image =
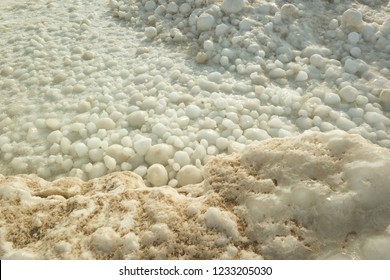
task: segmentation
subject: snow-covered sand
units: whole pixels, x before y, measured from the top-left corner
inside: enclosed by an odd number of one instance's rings
[[[2,258],[191,258],[389,258],[389,198],[390,142],[389,132],[390,86],[390,9],[388,1],[244,1],[240,0],[208,1],[114,1],[19,1],[3,1],[0,5],[0,173],[7,176],[25,173],[40,176],[3,177],[0,186],[0,208],[8,214],[1,218],[0,254]],[[179,238],[175,226],[176,221],[194,229]],[[197,243],[211,254],[202,255],[193,248]],[[81,226],[74,216],[81,215],[87,222]],[[66,239],[59,249],[51,243]],[[104,207],[105,219],[95,212]],[[167,202],[167,209],[161,210],[158,203]],[[119,200],[116,184],[120,184],[119,193],[126,192]],[[110,218],[108,207],[112,204],[114,216]],[[161,221],[147,215],[162,215]],[[50,220],[58,214],[62,221]]]

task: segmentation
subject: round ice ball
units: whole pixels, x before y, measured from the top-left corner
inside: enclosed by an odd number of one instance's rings
[[[157,33],[157,29],[155,27],[151,26],[147,27],[146,27],[144,32],[145,36],[149,39],[154,39],[152,38],[156,37]]]
[[[190,164],[191,161],[189,156],[187,152],[183,151],[177,151],[174,156],[174,161],[180,165],[180,166],[184,166]]]
[[[163,143],[159,143],[161,144],[156,144],[151,147],[150,148],[147,152],[145,156],[145,160],[148,164],[152,165],[157,163],[165,165],[169,162],[167,161],[172,158],[174,154],[174,148],[170,145]]]
[[[240,12],[245,6],[245,0],[224,0],[221,5],[221,9],[227,14],[236,13]]]
[[[179,186],[184,186],[190,184],[195,184],[199,183],[203,181],[203,175],[200,169],[195,166],[191,165],[187,165],[182,168],[181,168],[177,174],[176,178]]]
[[[352,8],[345,11],[342,16],[342,24],[348,27],[357,27],[363,24],[363,18],[361,12],[355,9]]]
[[[204,12],[198,17],[197,22],[197,29],[200,31],[207,31],[213,29],[211,28],[215,26],[215,20],[213,16],[209,14]]]
[[[152,185],[157,186],[162,186],[167,184],[168,180],[168,174],[164,166],[160,164],[153,164],[148,168],[147,175],[147,179]]]

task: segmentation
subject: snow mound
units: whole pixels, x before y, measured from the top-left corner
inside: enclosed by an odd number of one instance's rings
[[[223,259],[321,259],[331,258],[384,259],[389,258],[390,222],[390,151],[368,142],[360,136],[337,131],[327,133],[307,132],[299,136],[280,139],[268,139],[245,147],[242,152],[229,155],[220,155],[209,161],[205,167],[204,182],[179,188],[164,187],[147,188],[139,176],[131,172],[118,172],[85,182],[76,178],[63,178],[51,183],[33,175],[0,176],[0,258],[7,259]]]

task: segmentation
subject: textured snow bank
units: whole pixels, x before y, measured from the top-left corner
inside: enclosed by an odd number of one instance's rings
[[[51,183],[32,175],[0,177],[0,258],[5,259],[39,258],[60,259],[248,259],[260,258],[273,259],[359,258],[368,259],[389,259],[390,235],[390,174],[390,150],[368,143],[361,136],[336,131],[328,133],[307,132],[298,137],[279,139],[270,139],[248,146],[240,153],[218,156],[206,164],[203,183],[180,188],[162,187],[147,188],[139,176],[131,172],[118,172],[85,182],[75,178],[64,178]]]

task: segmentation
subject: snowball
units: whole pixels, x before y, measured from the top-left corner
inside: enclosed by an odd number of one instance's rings
[[[164,143],[160,143],[152,146],[150,148],[147,152],[145,156],[145,161],[149,164],[151,165],[157,163],[164,165],[168,164],[168,159],[172,158],[174,154],[174,148],[170,145]]]
[[[229,26],[223,23],[222,23],[218,25],[217,24],[215,31],[216,36],[219,37],[226,33],[229,29]]]
[[[101,144],[101,139],[97,137],[92,137],[88,139],[87,140],[87,145],[89,149],[92,149],[99,148]]]
[[[139,128],[147,122],[148,118],[148,113],[144,111],[134,111],[136,112],[132,112],[127,118],[127,122],[128,121],[130,126],[134,127]]]
[[[147,27],[146,27],[144,32],[145,36],[149,39],[154,39],[152,38],[156,37],[157,33],[157,29],[155,27],[151,26]]]
[[[167,132],[167,128],[164,124],[160,123],[155,124],[152,128],[152,132],[153,134],[158,136],[161,137]]]
[[[183,3],[182,5],[181,3],[179,10],[181,14],[186,15],[190,13],[191,9],[191,5],[188,3]]]
[[[282,16],[286,18],[290,17],[294,17],[298,15],[299,14],[299,10],[295,5],[291,4],[287,3],[289,4],[285,4],[282,6],[280,11]]]
[[[363,18],[361,12],[355,9],[352,8],[345,11],[342,16],[342,24],[348,27],[358,27],[362,25],[363,23]]]
[[[204,40],[203,47],[206,51],[213,51],[214,47],[214,45],[212,41],[210,40],[206,40],[205,42]]]
[[[340,97],[346,101],[347,102],[354,102],[356,99],[358,95],[358,90],[355,88],[351,86],[344,86],[339,92]]]
[[[118,144],[114,144],[112,145],[111,145],[105,149],[105,153],[110,156],[114,158],[118,163],[121,163],[127,160],[130,155],[132,150],[124,147]]]
[[[83,143],[75,143],[74,145],[73,143],[74,150],[79,157],[83,157],[87,155],[88,151],[88,147]]]
[[[195,60],[197,64],[205,64],[207,62],[208,58],[207,54],[203,52],[198,52],[196,56]]]
[[[301,82],[306,81],[308,79],[308,75],[307,72],[300,70],[302,71],[299,71],[295,78],[296,81]]]
[[[332,19],[329,23],[329,27],[331,30],[335,30],[339,25],[338,20],[336,19]]]
[[[116,160],[113,158],[107,155],[105,157],[104,155],[104,160],[105,166],[106,166],[108,170],[114,170],[116,167]]]
[[[112,119],[108,118],[100,118],[102,119],[98,119],[96,123],[97,128],[107,129],[106,130],[114,129],[116,126],[115,122]]]
[[[174,2],[170,2],[167,6],[167,10],[166,8],[167,12],[174,14],[172,13],[177,13],[179,8],[178,9],[178,5]]]
[[[354,74],[359,70],[359,63],[355,60],[348,58],[345,62],[344,68],[347,73]]]
[[[354,57],[356,58],[361,56],[361,49],[358,47],[352,47],[350,50],[350,54]]]
[[[356,124],[352,121],[346,118],[342,117],[341,117],[337,120],[336,124],[339,128],[345,131],[347,131],[351,129],[356,127]]]
[[[176,176],[177,181],[179,186],[184,186],[190,184],[195,184],[199,183],[203,181],[203,175],[200,169],[195,166],[191,165],[186,165],[180,169]]]
[[[63,135],[62,135],[61,131],[57,130],[52,132],[47,136],[47,141],[51,143],[58,143],[60,142]]]
[[[177,151],[174,156],[174,158],[175,162],[179,164],[180,166],[184,166],[190,164],[191,161],[189,156],[187,152],[183,151]]]
[[[322,69],[325,65],[325,61],[323,57],[319,54],[313,54],[310,58],[310,63],[318,68]]]
[[[198,132],[197,139],[199,141],[203,139],[206,140],[209,145],[214,145],[216,142],[216,140],[219,136],[218,132],[212,129],[202,129]]]
[[[46,119],[46,121],[45,122],[47,127],[52,130],[57,130],[61,128],[61,123],[59,119],[55,119],[49,118],[51,119]]]
[[[226,14],[237,13],[241,11],[245,6],[245,0],[223,0],[222,5],[221,3],[221,8]]]
[[[207,31],[212,29],[215,25],[215,20],[213,16],[208,13],[204,12],[198,17],[197,22],[197,29],[200,31]]]
[[[244,137],[250,140],[264,140],[270,138],[270,135],[265,130],[258,128],[249,128],[245,130],[243,136],[244,134]]]
[[[150,166],[147,171],[147,179],[152,185],[157,186],[162,186],[167,184],[168,182],[168,174],[164,166],[160,164],[154,164]]]
[[[272,69],[269,73],[269,77],[273,79],[284,78],[286,77],[286,71],[280,68],[274,68],[276,69]]]
[[[379,98],[381,103],[385,109],[390,109],[390,89],[383,89],[380,94]]]
[[[202,114],[202,110],[196,105],[191,104],[186,107],[186,116],[187,116],[191,119],[195,119],[199,118]]]
[[[348,35],[348,39],[349,43],[353,44],[354,46],[360,39],[360,35],[356,32],[350,32]]]
[[[134,143],[134,148],[137,153],[141,155],[143,155],[148,151],[151,146],[151,142],[152,142],[150,138],[142,138],[138,140]]]
[[[329,106],[339,104],[341,100],[339,95],[336,94],[331,92],[327,92],[329,93],[325,93],[324,103]]]

